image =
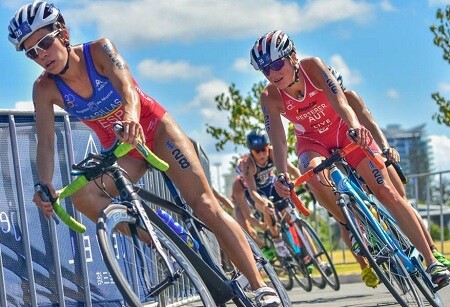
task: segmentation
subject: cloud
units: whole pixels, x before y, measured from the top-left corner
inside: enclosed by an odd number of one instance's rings
[[[432,6],[441,6],[449,4],[449,1],[447,0],[428,0],[429,5]]]
[[[399,94],[397,90],[395,89],[388,89],[386,93],[388,97],[392,98],[390,99],[395,99],[399,98]]]
[[[344,60],[341,55],[333,55],[330,59],[330,65],[339,71],[342,76],[343,76],[344,84],[347,87],[351,85],[356,85],[361,83],[363,79],[358,71],[350,69],[346,62]]]
[[[156,42],[168,42],[172,41],[189,43],[207,38],[219,39],[224,38],[241,38],[254,37],[273,28],[281,28],[289,32],[310,31],[328,24],[345,20],[352,20],[359,23],[366,22],[372,19],[374,15],[375,6],[367,3],[353,0],[324,0],[308,1],[302,6],[293,1],[259,0],[225,0],[207,1],[185,0],[160,1],[155,0],[137,0],[133,1],[83,1],[76,6],[69,4],[64,4],[71,7],[63,10],[64,15],[69,22],[69,27],[96,27],[100,35],[109,37],[115,42],[133,47]]]
[[[239,72],[246,72],[244,73],[254,72],[255,70],[251,64],[249,58],[237,58],[232,65],[233,70]]]
[[[435,161],[434,166],[437,171],[441,171],[450,170],[450,155],[448,154],[450,151],[450,137],[443,135],[430,135],[430,141],[433,153],[434,161]]]
[[[14,110],[27,111],[34,111],[34,105],[32,101],[19,101],[14,104]],[[57,111],[64,111],[63,109],[56,105],[54,105],[54,110]]]
[[[442,82],[438,84],[438,88],[439,92],[443,92],[447,93],[450,92],[450,83],[446,83]]]
[[[382,2],[381,0],[380,7],[381,7],[383,11],[392,12],[397,11],[397,10],[392,4],[389,0],[383,0]]]
[[[14,104],[14,109],[22,111],[34,111],[34,106],[32,101],[19,101]]]
[[[194,66],[185,61],[178,61],[174,62],[170,61],[163,61],[159,62],[155,60],[151,59],[147,59],[140,62],[137,66],[138,73],[143,77],[149,79],[156,81],[170,81],[179,79],[183,80],[201,78],[211,75],[210,68],[203,66]]]

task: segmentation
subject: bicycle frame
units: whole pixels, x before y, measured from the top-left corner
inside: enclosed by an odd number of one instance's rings
[[[341,164],[346,171],[351,187],[361,200],[366,201],[376,206],[376,210],[393,222],[395,224],[397,223],[390,213],[386,210],[384,206],[379,203],[374,201],[369,195],[374,198],[373,194],[368,194],[363,191],[362,183],[354,170],[343,160]],[[391,233],[382,230],[388,240],[394,245],[397,251],[397,255],[399,256],[406,268],[409,273],[414,273],[417,271],[424,277],[425,273],[419,262],[421,261],[420,257],[422,257],[418,251],[413,245],[414,249],[409,256],[405,254],[397,240],[391,238]],[[427,284],[430,289],[434,289],[435,292],[441,288],[439,287],[435,287],[428,278],[423,279]],[[365,208],[366,210],[365,214],[367,215],[368,210],[370,213],[370,217],[376,220],[376,219],[366,206],[361,206],[361,203],[359,203],[360,206]],[[376,225],[380,227],[379,221]],[[344,174],[341,175],[345,176]]]

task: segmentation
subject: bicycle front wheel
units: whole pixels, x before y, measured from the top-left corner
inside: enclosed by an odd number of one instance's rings
[[[400,229],[393,218],[385,211],[374,204],[373,205],[381,221],[387,230],[392,239],[396,241],[398,245],[409,258],[416,269],[410,274],[414,282],[424,297],[424,300],[428,301],[433,307],[441,307],[443,304],[439,294],[435,290],[434,286],[422,262],[423,258],[409,240],[406,236]]]
[[[358,243],[361,251],[372,267],[380,279],[399,304],[405,307],[416,306],[423,306],[423,303],[419,296],[418,292],[410,275],[395,250],[391,250],[385,240],[378,231],[373,218],[366,216],[362,210],[355,202],[351,201],[348,205],[341,204],[341,208],[347,223],[348,228]]]
[[[175,244],[169,239],[164,234],[160,229],[154,226],[154,231],[165,255],[158,253],[154,247],[155,242],[144,242],[149,236],[141,223],[138,215],[130,214],[127,206],[116,204],[111,204],[103,212],[97,223],[97,233],[101,251],[106,264],[119,290],[128,304],[132,306],[140,306],[144,305],[155,306],[173,306],[177,305],[198,306],[215,306],[214,301],[197,272]],[[165,256],[168,261],[163,261]],[[172,271],[168,266],[172,266]]]
[[[309,256],[313,258],[318,265],[314,268],[320,271],[321,276],[322,275],[326,282],[333,290],[338,291],[340,288],[340,283],[338,275],[336,269],[330,256],[319,237],[312,227],[308,223],[306,220],[300,219],[295,222],[297,226],[300,230],[305,236],[308,241],[304,245],[310,247],[305,250],[309,253]]]

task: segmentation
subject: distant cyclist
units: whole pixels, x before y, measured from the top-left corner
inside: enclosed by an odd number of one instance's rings
[[[55,5],[42,1],[35,1],[21,7],[10,21],[8,28],[8,38],[17,51],[23,51],[28,58],[44,70],[33,85],[33,101],[35,109],[37,140],[37,167],[40,181],[36,184],[50,188],[53,197],[57,196],[52,182],[54,171],[54,124],[54,105],[61,107],[71,115],[79,119],[93,130],[98,136],[103,147],[107,148],[113,144],[117,137],[113,129],[113,124],[118,121],[122,122],[125,131],[120,137],[122,141],[135,145],[140,141],[144,142],[160,157],[171,165],[167,173],[186,201],[192,208],[197,216],[214,232],[228,255],[248,279],[256,299],[264,305],[277,306],[280,301],[275,291],[266,285],[256,266],[253,255],[244,233],[236,222],[222,210],[214,196],[191,141],[163,106],[143,91],[132,76],[128,66],[113,43],[107,37],[82,44],[72,45],[68,28],[60,11]],[[81,190],[74,194],[71,199],[76,209],[95,222],[104,208],[110,203],[109,197],[98,188],[95,181],[91,181]],[[148,166],[138,152],[132,151],[129,155],[120,158],[118,162],[134,183],[146,173]],[[36,193],[33,200],[48,219],[52,214],[52,206]],[[111,178],[101,181],[109,195],[116,195],[117,191]],[[101,9],[94,14],[102,14]]]

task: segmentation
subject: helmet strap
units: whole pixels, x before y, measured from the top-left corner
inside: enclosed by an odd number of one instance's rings
[[[294,80],[287,86],[290,87],[292,86],[299,81],[299,63],[297,62],[292,64],[294,65],[294,74],[292,79]],[[293,62],[291,58],[290,57],[291,63]]]
[[[61,71],[61,72],[57,73],[60,75],[64,74],[69,68],[69,63],[71,48],[69,41],[67,41],[63,44],[65,44],[67,52],[67,59],[66,63],[64,67]]]

